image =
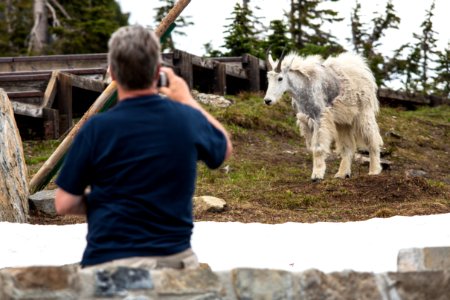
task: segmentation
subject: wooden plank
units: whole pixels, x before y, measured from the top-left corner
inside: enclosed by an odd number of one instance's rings
[[[213,70],[215,66],[213,60],[196,56],[192,56],[192,64],[195,66],[201,67],[201,68]]]
[[[105,84],[101,81],[74,75],[75,74],[65,73],[60,73],[64,75],[59,75],[62,76],[67,76],[71,78],[71,82],[73,87],[77,87],[83,89],[97,92],[101,92],[106,88]]]
[[[9,98],[11,99],[18,98],[24,98],[39,97],[43,97],[44,93],[41,91],[36,90],[32,90],[30,91],[25,91],[9,92],[7,93]]]
[[[78,75],[86,75],[105,74],[106,72],[106,68],[77,68],[73,69],[57,69],[57,71]],[[0,76],[3,77],[14,76],[35,75],[37,76],[42,75],[51,76],[51,75],[54,70],[37,70],[35,71],[28,71],[6,72],[0,72]]]
[[[19,81],[45,81],[49,80],[50,76],[51,75],[47,73],[31,74],[22,74],[24,75],[13,73],[10,75],[4,75],[0,73],[0,82]]]
[[[52,107],[56,95],[57,89],[57,83],[59,71],[53,71],[50,79],[47,85],[47,87],[44,93],[43,100],[41,106],[49,108]]]
[[[243,57],[243,68],[245,69],[248,81],[248,87],[249,91],[254,92],[260,91],[260,77],[259,60],[258,58],[248,54],[244,54]]]
[[[72,61],[95,60],[107,60],[107,53],[99,53],[97,54],[79,54],[57,55],[35,56],[30,56],[12,57],[12,62],[43,62],[56,61],[54,62],[61,61]]]
[[[179,70],[179,74],[186,82],[191,89],[193,88],[193,68],[192,61],[193,55],[190,54],[186,52],[178,50],[176,50],[173,57],[174,61],[174,66],[175,66],[180,69]]]
[[[226,64],[215,61],[214,64],[214,93],[217,94],[221,95],[225,95],[227,91],[226,88]]]
[[[63,73],[59,73],[58,76],[56,103],[59,113],[59,128],[61,133],[63,133],[70,129],[73,125],[72,114],[72,82],[71,77],[67,76]]]
[[[425,105],[423,104],[429,105],[431,101],[426,97],[423,95],[399,91],[395,91],[387,89],[379,89],[378,92],[378,97],[379,97],[381,101],[391,101],[408,102],[412,104],[418,104]]]
[[[233,62],[237,63],[241,63],[242,61],[242,57],[240,56],[238,57],[212,57],[209,59],[214,60],[219,62],[228,63]]]
[[[42,116],[43,110],[41,106],[32,104],[18,102],[16,101],[11,101],[13,108],[15,114],[27,116],[37,118],[41,118]]]
[[[226,73],[227,75],[243,79],[247,79],[247,75],[245,71],[242,67],[234,65],[228,64],[226,64]]]

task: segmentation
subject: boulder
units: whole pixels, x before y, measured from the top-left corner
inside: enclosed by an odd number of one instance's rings
[[[44,190],[37,192],[29,197],[30,205],[30,207],[32,207],[38,211],[51,216],[56,216],[57,214],[54,201],[55,199],[55,191],[57,190]]]
[[[223,212],[226,206],[226,202],[222,199],[211,196],[201,196],[199,197],[195,197],[193,198],[194,208],[195,211],[200,212],[206,211],[211,212]]]
[[[0,89],[0,221],[17,222],[23,223],[27,222],[29,209],[28,204],[28,200],[29,192],[27,178],[27,170],[22,145],[22,141],[15,121],[13,109],[5,90]]]

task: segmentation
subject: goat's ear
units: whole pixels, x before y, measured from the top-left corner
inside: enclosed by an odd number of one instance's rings
[[[303,78],[309,79],[310,77],[307,73],[302,71],[303,70],[298,69],[292,70],[292,69],[290,70],[294,72],[298,75]]]

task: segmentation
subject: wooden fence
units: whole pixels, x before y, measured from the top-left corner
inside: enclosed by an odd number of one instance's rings
[[[106,78],[107,60],[107,54],[87,54],[85,55],[63,55],[24,57],[10,57],[0,58],[0,88],[4,89],[12,102],[18,125],[22,135],[26,138],[33,136],[41,138],[57,138],[62,135],[73,126],[73,119],[82,115],[106,87],[108,82]],[[176,49],[173,53],[163,53],[163,60],[164,64],[173,68],[182,77],[186,80],[190,88],[206,93],[212,93],[221,95],[238,93],[243,91],[258,92],[267,89],[266,70],[265,61],[248,54],[238,57],[204,58]],[[380,89],[378,95],[381,103],[385,105],[400,105],[407,106],[449,104],[449,99],[436,97],[411,94],[384,89]]]

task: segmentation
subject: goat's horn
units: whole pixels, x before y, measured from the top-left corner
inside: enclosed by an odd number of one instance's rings
[[[271,44],[266,51],[266,63],[267,71],[271,71],[272,70],[272,66],[269,61],[270,50],[272,46]]]
[[[281,64],[284,58],[284,54],[286,49],[286,47],[284,47],[282,53],[280,57],[277,65],[275,69],[275,72],[279,73],[281,70]]]

